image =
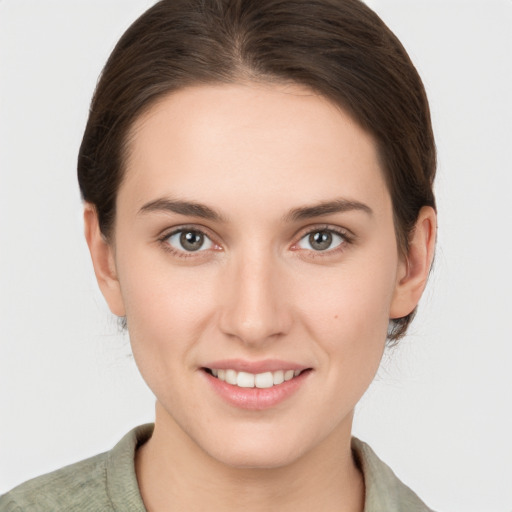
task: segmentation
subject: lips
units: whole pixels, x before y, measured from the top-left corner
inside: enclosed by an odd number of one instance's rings
[[[307,378],[312,372],[312,368],[283,361],[271,361],[251,362],[235,360],[213,362],[201,368],[202,373],[213,390],[231,405],[241,409],[260,410],[272,408],[294,395],[302,388]]]

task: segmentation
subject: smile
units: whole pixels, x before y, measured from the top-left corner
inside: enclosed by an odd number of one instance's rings
[[[206,377],[206,381],[212,390],[226,402],[230,405],[240,409],[260,411],[276,407],[299,392],[306,384],[313,371],[313,368],[277,360],[268,360],[257,362],[251,362],[240,360],[226,360],[211,363],[202,367],[202,374]]]
[[[301,370],[279,370],[272,372],[269,371],[255,374],[242,371],[237,371],[233,369],[206,369],[206,371],[218,379],[231,385],[243,388],[258,388],[263,389],[277,386],[298,376],[301,374]]]

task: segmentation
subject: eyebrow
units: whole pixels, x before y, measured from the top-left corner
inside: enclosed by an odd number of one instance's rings
[[[373,210],[367,205],[362,202],[344,199],[336,199],[336,200],[324,202],[314,205],[295,208],[286,214],[284,218],[285,221],[298,221],[335,213],[341,213],[351,211],[361,211],[371,216],[373,215]]]
[[[187,216],[192,216],[214,221],[225,222],[224,216],[207,206],[206,205],[190,201],[176,200],[165,198],[161,198],[149,202],[143,205],[139,211],[139,213],[157,212],[170,212],[180,214]]]
[[[203,204],[191,201],[177,200],[166,198],[161,198],[149,202],[143,205],[138,213],[159,212],[170,212],[188,216],[192,216],[214,221],[223,222],[227,220],[218,212]],[[372,209],[364,203],[357,201],[342,199],[336,199],[336,200],[324,202],[314,205],[295,208],[289,211],[282,219],[286,222],[298,221],[335,213],[341,213],[351,211],[361,211],[371,216],[373,215]]]

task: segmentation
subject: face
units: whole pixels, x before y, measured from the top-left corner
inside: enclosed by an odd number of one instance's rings
[[[383,353],[389,318],[393,315],[398,287],[405,267],[398,254],[390,199],[373,139],[329,101],[297,86],[249,84],[194,87],[167,96],[134,124],[125,178],[118,193],[114,241],[111,246],[113,272],[118,289],[105,294],[115,314],[126,315],[134,356],[145,380],[158,399],[158,421],[177,427],[192,444],[221,462],[238,467],[277,467],[326,446],[331,440],[349,437],[353,409],[373,378]]]

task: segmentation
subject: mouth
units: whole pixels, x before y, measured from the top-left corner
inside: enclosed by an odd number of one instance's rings
[[[228,384],[241,388],[253,388],[266,389],[279,386],[286,382],[290,381],[311,370],[307,369],[301,370],[285,369],[254,374],[249,372],[242,371],[238,371],[234,369],[230,369],[202,368],[205,372],[219,380]]]

